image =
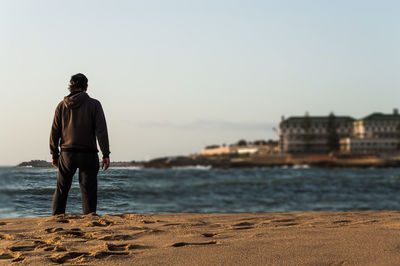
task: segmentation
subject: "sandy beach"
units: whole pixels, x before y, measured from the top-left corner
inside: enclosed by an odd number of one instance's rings
[[[400,264],[400,211],[363,211],[361,212],[316,212],[270,213],[214,214],[129,214],[96,216],[67,215],[63,216],[32,218],[0,218],[0,265],[31,265],[68,264],[91,265],[396,265]]]

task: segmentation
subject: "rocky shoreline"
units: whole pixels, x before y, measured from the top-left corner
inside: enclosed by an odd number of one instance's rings
[[[111,162],[111,167],[128,167],[151,168],[195,167],[200,166],[220,169],[237,168],[270,167],[277,167],[304,166],[328,168],[366,168],[373,167],[377,168],[392,167],[400,167],[400,157],[383,157],[375,155],[342,156],[324,155],[277,155],[259,155],[239,157],[235,156],[202,156],[198,155],[166,157],[157,158],[147,161]],[[23,162],[17,165],[20,167],[37,167],[48,168],[52,167],[51,163],[43,160],[33,160],[28,162]]]

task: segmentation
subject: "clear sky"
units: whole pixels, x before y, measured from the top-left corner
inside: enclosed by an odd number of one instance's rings
[[[108,122],[112,160],[136,160],[198,152],[206,145],[232,143],[242,138],[249,140],[278,138],[272,128],[277,126],[282,116],[302,115],[307,111],[312,115],[326,115],[332,111],[337,115],[350,115],[358,119],[374,111],[391,112],[393,107],[400,107],[400,1],[336,0],[293,1],[220,0],[100,1],[0,0],[0,165],[10,165],[33,159],[51,160],[48,144],[51,123],[56,105],[68,93],[67,86],[71,75],[80,72],[86,74],[89,80],[88,95],[101,101]]]

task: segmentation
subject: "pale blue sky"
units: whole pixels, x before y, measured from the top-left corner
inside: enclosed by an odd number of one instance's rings
[[[339,115],[351,115],[357,118],[375,111],[390,112],[395,107],[400,107],[400,51],[400,1],[337,0],[291,1],[166,1],[108,1],[0,0],[0,126],[0,165],[15,164],[23,160],[40,159],[50,160],[48,141],[51,122],[57,103],[68,93],[67,86],[71,75],[82,71],[89,79],[88,94],[102,102],[109,128],[112,160],[141,160],[166,155],[187,154],[200,151],[204,145],[230,143],[242,138],[250,140],[277,138],[271,127],[278,126],[281,116],[302,115],[307,111],[312,115],[325,115],[332,111]]]

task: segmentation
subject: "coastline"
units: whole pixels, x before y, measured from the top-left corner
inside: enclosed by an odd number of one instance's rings
[[[197,155],[160,157],[146,161],[127,161],[111,162],[110,167],[117,167],[126,168],[132,167],[144,169],[164,169],[184,167],[207,167],[217,169],[256,168],[271,167],[289,167],[306,165],[310,167],[327,168],[368,168],[372,167],[377,168],[396,168],[400,167],[400,154],[359,154],[357,155],[345,154],[258,154],[240,156],[226,155],[209,156]],[[52,163],[44,160],[32,160],[19,163],[17,167],[53,168]]]
[[[395,264],[400,261],[399,243],[400,233],[400,211],[357,211],[353,212],[300,212],[278,213],[223,213],[215,214],[193,213],[151,214],[91,215],[63,215],[51,217],[27,218],[0,218],[0,264],[7,265],[11,263],[35,265],[55,264],[106,265],[125,265],[129,264],[142,265],[208,265],[213,264],[236,265],[353,265],[382,265]]]

